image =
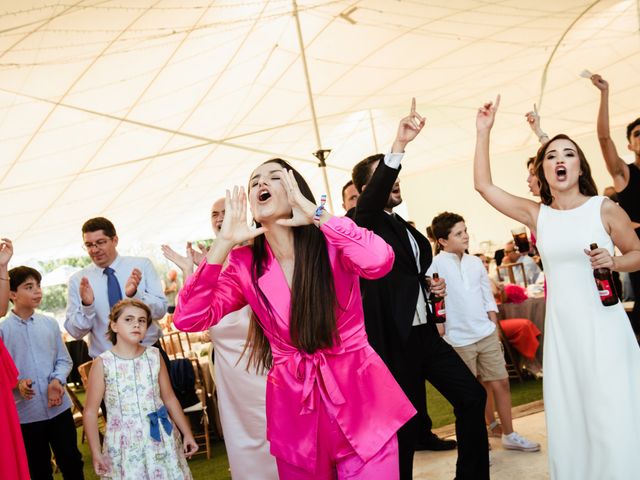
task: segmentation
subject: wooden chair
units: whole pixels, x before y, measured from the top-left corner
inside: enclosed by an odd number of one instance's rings
[[[92,360],[81,364],[77,367],[79,372],[82,383],[86,391],[88,384],[88,378],[89,374],[93,361],[94,360]]]
[[[525,289],[528,284],[525,271],[524,264],[522,263],[516,263],[514,264],[503,264],[497,267],[497,271],[498,277],[501,282],[505,282],[508,278],[508,283],[517,284],[515,277],[514,269],[519,269],[521,273]],[[503,276],[503,271],[506,272],[506,276],[507,277]]]
[[[66,384],[66,390],[68,395],[72,402],[72,412],[75,425],[77,429],[82,427],[82,433],[81,442],[84,443],[85,438],[85,434],[83,422],[84,407],[82,403],[79,399],[74,391]],[[102,429],[104,429],[105,423],[101,410],[100,409],[98,413],[99,433],[99,438],[102,443],[103,437]]]
[[[174,331],[169,333],[165,333],[160,339],[162,347],[169,357],[173,359],[180,358],[191,358],[194,354],[188,333],[178,331]],[[187,346],[187,350],[185,352],[185,346]]]
[[[201,367],[197,358],[191,358],[191,362],[195,374],[196,392],[200,401],[193,405],[183,409],[186,415],[199,413],[201,415],[200,419],[203,429],[202,434],[194,434],[194,437],[199,446],[205,446],[204,452],[201,448],[199,453],[206,453],[207,460],[211,458],[211,446],[209,430],[208,403],[209,397],[206,384],[204,380]]]
[[[523,383],[523,379],[519,361],[517,360],[519,357],[515,355],[513,350],[506,337],[500,325],[500,321],[497,321],[497,327],[499,336],[503,349],[505,360],[505,365],[510,379],[517,379],[521,383]]]

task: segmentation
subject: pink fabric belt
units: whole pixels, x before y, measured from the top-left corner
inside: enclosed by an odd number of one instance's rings
[[[316,407],[313,392],[314,385],[318,385],[318,390],[322,399],[325,403],[329,412],[335,413],[336,407],[345,403],[345,398],[329,366],[324,352],[318,350],[312,354],[297,350],[292,354],[287,356],[277,363],[286,363],[286,366],[290,373],[303,384],[302,395],[302,403],[300,414],[308,414],[314,411]]]

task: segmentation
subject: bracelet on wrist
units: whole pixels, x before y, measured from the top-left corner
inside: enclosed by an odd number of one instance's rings
[[[319,223],[320,218],[322,214],[325,209],[326,199],[327,198],[326,194],[322,194],[320,198],[320,203],[316,209],[313,218],[313,222],[317,224]]]

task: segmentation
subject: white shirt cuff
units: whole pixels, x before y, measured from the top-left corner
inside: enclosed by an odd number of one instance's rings
[[[384,162],[389,168],[398,169],[399,169],[400,164],[402,159],[404,155],[404,153],[394,153],[390,152],[385,154],[384,158]]]

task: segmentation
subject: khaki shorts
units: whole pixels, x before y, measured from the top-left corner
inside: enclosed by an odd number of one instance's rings
[[[503,348],[496,329],[492,334],[472,344],[462,347],[453,347],[474,375],[483,381],[493,381],[508,378],[508,374],[506,369]]]

